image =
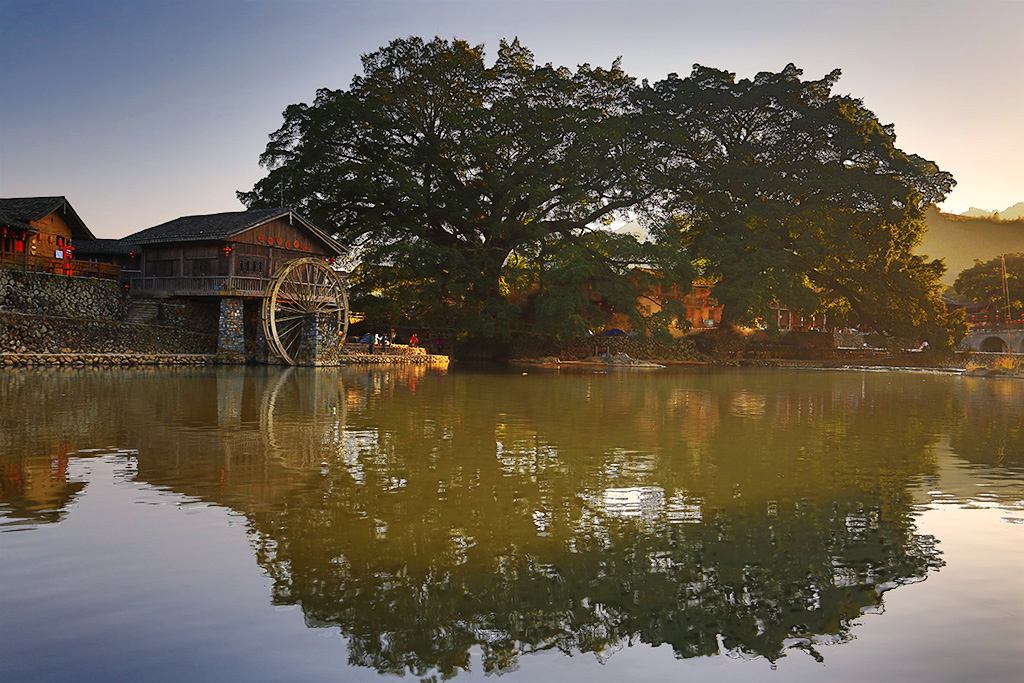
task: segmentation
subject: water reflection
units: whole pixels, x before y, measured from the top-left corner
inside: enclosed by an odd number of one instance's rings
[[[848,641],[860,613],[881,611],[885,590],[924,579],[944,562],[934,539],[915,528],[918,505],[930,500],[1020,507],[1024,452],[1021,385],[990,380],[821,373],[680,373],[649,376],[435,374],[418,367],[365,372],[262,369],[12,372],[0,375],[2,481],[0,514],[11,529],[60,520],[84,484],[66,479],[67,457],[89,457],[83,449],[126,447],[135,479],[245,514],[256,560],[271,578],[274,604],[300,605],[309,626],[337,626],[347,639],[349,663],[384,673],[451,676],[469,668],[476,651],[486,672],[510,671],[527,654],[542,651],[609,655],[631,644],[669,645],[679,658],[720,654],[776,660],[795,647],[819,659],[821,645]]]

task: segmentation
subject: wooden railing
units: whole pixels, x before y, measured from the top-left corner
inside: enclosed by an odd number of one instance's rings
[[[141,292],[161,292],[182,295],[211,295],[262,296],[269,282],[268,278],[238,276],[184,276],[150,277],[133,277],[130,282],[131,290]]]
[[[57,275],[100,278],[107,279],[118,279],[120,272],[118,265],[68,259],[61,259],[24,253],[18,254],[0,254],[0,266],[30,272],[43,272]]]

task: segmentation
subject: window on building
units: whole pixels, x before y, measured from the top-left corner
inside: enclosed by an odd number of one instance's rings
[[[242,275],[258,277],[263,275],[265,268],[263,259],[246,257],[238,260],[238,273]]]

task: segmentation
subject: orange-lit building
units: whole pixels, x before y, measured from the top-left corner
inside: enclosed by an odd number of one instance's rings
[[[65,197],[61,196],[0,199],[0,264],[23,269],[66,275],[84,275],[117,278],[119,269],[108,264],[78,263],[74,260],[77,241],[95,240],[93,234]]]
[[[719,327],[722,319],[723,307],[712,295],[712,283],[702,280],[696,280],[688,291],[682,294],[678,287],[673,286],[667,291],[659,285],[654,286],[651,291],[640,296],[636,302],[637,308],[644,316],[651,316],[663,311],[662,300],[681,300],[685,307],[684,319],[669,326],[669,332],[676,337],[681,337],[688,332]],[[618,328],[628,333],[633,328],[629,314],[611,312],[606,327],[612,329]]]

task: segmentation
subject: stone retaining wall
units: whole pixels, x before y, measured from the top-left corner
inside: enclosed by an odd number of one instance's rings
[[[97,366],[153,366],[176,365],[204,365],[216,362],[216,356],[205,354],[86,354],[78,353],[60,354],[38,353],[0,353],[0,367],[37,366],[69,366],[74,367]]]
[[[213,332],[217,330],[219,317],[219,303],[214,301],[191,300],[178,297],[164,300],[158,300],[159,310],[158,322],[162,325],[176,327],[182,327],[193,330]]]
[[[39,354],[174,354],[188,355],[213,353],[216,349],[216,335],[200,333],[180,328],[119,322],[111,320],[89,320],[76,318],[0,312],[0,353]]]
[[[58,316],[104,320],[121,320],[126,313],[128,304],[127,296],[117,281],[82,277],[72,277],[42,273],[17,271],[0,267],[0,311],[13,311]]]
[[[106,353],[0,353],[0,367],[49,366],[83,367],[90,366],[156,366],[225,364],[224,358],[216,354],[144,354],[126,353],[120,354]],[[428,355],[405,356],[397,355],[357,353],[359,354],[341,354],[336,359],[336,365],[428,365],[436,367],[448,367],[449,361],[448,356]]]
[[[387,365],[428,365],[440,367],[448,367],[450,360],[448,356],[424,354],[387,354],[347,353],[343,351],[337,358],[337,364],[342,365],[378,364]]]
[[[427,355],[427,349],[423,347],[412,347],[407,345],[397,344],[390,345],[378,345],[375,349],[375,353],[399,356],[423,356]],[[352,341],[346,341],[344,348],[345,352],[364,353],[369,353],[369,344]]]
[[[0,269],[0,366],[43,365],[73,366],[96,365],[183,365],[236,362],[268,360],[258,317],[258,301],[246,307],[241,299],[227,299],[217,302],[183,300],[140,299],[129,316],[129,298],[116,281]],[[422,364],[447,366],[447,356],[428,356],[425,349],[396,345],[371,356],[359,348],[331,348],[315,360],[317,365],[374,364]],[[252,327],[244,342],[254,339],[254,348],[245,349],[242,331]],[[222,340],[231,342],[218,350],[218,331]]]

